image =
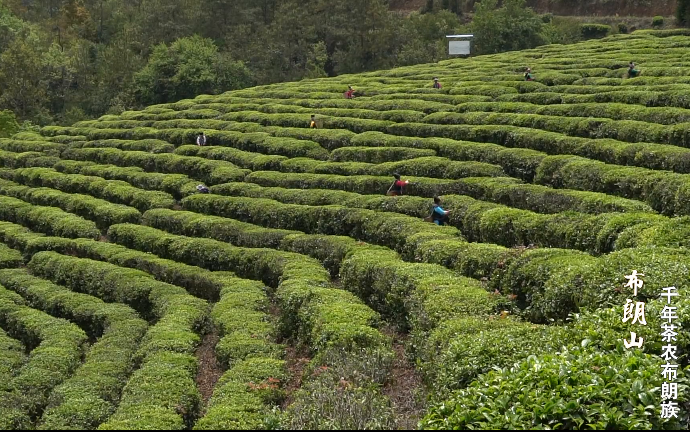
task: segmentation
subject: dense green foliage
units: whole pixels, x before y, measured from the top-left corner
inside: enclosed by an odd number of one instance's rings
[[[653,409],[660,403],[660,395],[651,389],[658,389],[663,381],[660,372],[661,359],[649,355],[620,351],[608,353],[593,352],[589,350],[574,350],[555,355],[528,358],[512,367],[485,375],[470,386],[454,395],[452,401],[433,409],[421,425],[426,429],[466,429],[525,430],[537,427],[562,430],[583,429],[616,429],[620,430],[659,429],[672,430],[679,429],[688,421],[684,412],[679,419],[660,420]],[[688,378],[679,374],[679,388],[687,388]]]
[[[222,91],[247,87],[252,83],[249,71],[241,62],[234,62],[225,55],[220,55],[216,46],[211,39],[204,39],[197,36],[189,38],[179,39],[169,47],[164,44],[160,44],[154,48],[146,66],[134,75],[134,93],[138,102],[145,105],[159,103],[172,102],[205,93],[218,93]]]
[[[661,288],[678,286],[679,366],[687,370],[690,264],[689,238],[690,144],[685,51],[689,44],[684,29],[611,36],[570,46],[559,45],[425,65],[203,95],[73,124],[24,130],[0,142],[0,425],[6,429],[371,429],[438,428],[459,429],[688,429],[686,373],[679,372],[681,417],[667,422],[659,418]],[[189,90],[219,92],[214,71],[194,59],[217,59],[228,53],[198,36],[164,45],[139,78],[165,83],[154,95],[170,102]],[[646,301],[647,327],[622,321],[623,305],[631,296],[623,277],[635,269],[646,276],[636,299]],[[446,227],[427,222],[434,194],[449,211]],[[646,339],[642,350],[624,351],[622,341],[632,330]],[[410,182],[402,196],[388,195],[394,171]],[[507,2],[483,18],[510,21],[507,10],[520,4]],[[632,57],[646,73],[633,79],[625,72]],[[353,83],[360,93],[355,99],[343,99],[342,90]],[[542,17],[540,34],[553,30],[554,17]],[[535,81],[525,82],[521,72],[527,64],[535,70]],[[207,132],[207,146],[193,145],[200,130]],[[432,88],[432,76],[441,77],[443,89]],[[317,128],[308,128],[310,115],[317,117]]]
[[[491,54],[507,50],[517,50],[531,48],[546,43],[541,34],[544,23],[535,13],[525,7],[525,0],[508,0],[503,2],[502,6],[498,8],[498,0],[484,0],[476,5],[476,12],[471,27],[475,35],[476,51],[481,54]]]
[[[16,120],[14,113],[8,110],[0,111],[0,138],[7,138],[13,135],[18,132],[20,128]]]
[[[226,0],[199,0],[170,3],[159,1],[138,3],[100,0],[56,0],[25,3],[13,0],[3,0],[0,6],[0,108],[10,109],[23,120],[28,119],[40,124],[66,123],[154,103],[174,101],[202,93],[216,93],[250,85],[376,69],[400,65],[434,61],[445,58],[445,35],[459,27],[458,17],[447,11],[407,17],[390,12],[384,0],[354,2],[313,0],[306,4],[293,0],[232,1]]]
[[[533,47],[547,43],[570,43],[605,34],[598,25],[581,24],[577,19],[538,15],[521,0],[476,2],[473,22],[468,23],[458,15],[465,5],[458,1],[435,1],[416,12],[400,15],[387,0],[260,0],[197,0],[169,3],[159,0],[138,3],[121,0],[3,0],[0,5],[0,108],[14,112],[21,121],[29,120],[37,124],[71,124],[77,121],[157,103],[173,102],[202,93],[218,93],[254,85],[339,75],[437,61],[448,58],[446,35],[466,31],[475,32],[474,53],[485,54]],[[16,126],[7,126],[0,115],[0,138]]]
[[[677,0],[676,19],[679,24],[687,27],[690,23],[690,1],[686,0]]]

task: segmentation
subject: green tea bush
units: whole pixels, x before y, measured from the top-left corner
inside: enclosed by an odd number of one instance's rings
[[[193,430],[219,430],[260,429],[265,428],[264,420],[270,413],[269,406],[281,401],[284,396],[279,385],[287,380],[285,361],[269,358],[255,357],[240,361],[221,377],[210,401],[206,415],[196,423]]]
[[[298,336],[303,342],[317,351],[328,346],[357,347],[378,346],[386,343],[387,339],[370,325],[377,323],[378,316],[350,293],[328,287],[329,275],[318,262],[302,255],[265,249],[252,249],[236,247],[210,239],[196,239],[168,234],[152,228],[124,224],[111,226],[109,236],[117,243],[136,249],[142,249],[155,254],[213,270],[231,270],[241,276],[262,281],[276,290],[277,299],[283,308],[281,326],[284,334]],[[320,322],[314,317],[322,317]],[[309,308],[309,314],[304,308]]]
[[[687,183],[689,178],[685,175],[637,168],[608,165],[578,157],[566,156],[551,156],[543,161],[538,171],[535,182],[556,187],[566,187],[575,189],[597,191],[633,199],[643,200],[656,210],[667,215],[684,215],[689,213],[686,196],[688,189]]]
[[[31,186],[48,187],[59,190],[67,194],[88,194],[112,202],[121,204],[145,211],[151,208],[170,207],[174,206],[175,200],[167,193],[145,190],[135,187],[124,181],[106,180],[100,177],[71,174],[67,174],[50,169],[42,168],[28,168],[11,171],[12,179],[19,183]],[[63,164],[60,168],[70,173]]]
[[[114,410],[123,386],[133,367],[132,358],[147,327],[147,323],[138,317],[135,311],[126,306],[105,303],[98,298],[73,292],[63,287],[29,275],[23,270],[2,270],[0,274],[0,284],[22,295],[30,305],[57,316],[79,323],[82,328],[86,328],[90,337],[100,339],[91,347],[86,362],[76,369],[75,374],[51,392],[47,410],[41,418],[41,426],[45,428],[95,428],[106,420]]]
[[[639,351],[593,352],[589,350],[569,350],[561,353],[532,356],[515,365],[482,376],[466,389],[456,392],[446,400],[433,406],[421,422],[421,429],[477,428],[486,429],[527,429],[538,428],[561,429],[677,429],[688,420],[684,417],[676,419],[661,419],[656,411],[661,402],[659,389],[663,379],[659,371],[662,360]],[[686,373],[679,373],[679,387],[687,387]]]
[[[94,222],[88,221],[80,217],[53,207],[36,206],[21,200],[15,198],[0,196],[0,219],[7,221],[15,222],[43,232],[47,234],[70,238],[75,238],[80,237],[98,239],[101,234]]]
[[[560,349],[567,332],[564,328],[556,326],[543,326],[526,323],[510,319],[487,319],[483,317],[463,317],[444,322],[438,329],[434,330],[424,344],[420,354],[423,360],[421,370],[428,385],[434,388],[437,397],[448,397],[452,391],[465,388],[480,376],[497,368],[509,367],[527,357],[541,353],[554,352]]]
[[[353,253],[342,263],[340,274],[344,287],[354,292],[370,304],[377,305],[377,309],[401,327],[411,329],[419,337],[445,321],[459,316],[478,315],[489,315],[494,313],[500,303],[500,298],[485,291],[477,281],[462,277],[449,270],[437,265],[402,263],[396,255],[373,250]]]
[[[301,231],[314,234],[344,235],[403,251],[409,247],[407,239],[410,235],[423,233],[441,238],[454,237],[461,241],[463,240],[457,229],[450,227],[441,227],[416,219],[400,215],[382,213],[361,209],[350,209],[340,206],[315,207],[286,204],[264,199],[252,199],[211,195],[194,195],[183,200],[182,205],[185,209],[212,215],[221,214],[243,221],[274,228]]]
[[[283,421],[288,427],[296,429],[317,429],[321,430],[340,429],[391,429],[395,427],[395,413],[389,399],[380,393],[380,384],[361,371],[377,369],[383,371],[387,370],[391,358],[381,357],[379,352],[362,351],[348,363],[332,362],[326,363],[333,366],[316,369],[294,396],[295,400],[289,407]],[[339,358],[337,351],[332,357]]]
[[[64,144],[52,142],[40,141],[24,141],[16,139],[0,139],[0,149],[4,151],[19,153],[30,152],[38,152],[50,156],[55,156],[59,157],[61,152],[67,147]]]
[[[176,148],[171,144],[164,141],[152,139],[142,140],[128,140],[106,139],[104,140],[79,142],[71,144],[70,147],[75,148],[115,148],[128,151],[145,151],[153,153],[170,153]]]
[[[53,166],[57,171],[67,174],[81,174],[87,176],[101,177],[108,180],[113,184],[124,185],[128,183],[133,194],[132,198],[149,208],[164,208],[173,206],[175,201],[172,197],[179,198],[198,192],[196,187],[200,182],[182,174],[149,173],[138,167],[118,167],[114,165],[101,165],[90,162],[84,162],[63,160]],[[145,189],[144,193],[135,189]],[[117,188],[121,193],[125,190]]]
[[[279,247],[282,241],[286,236],[297,233],[299,231],[268,229],[263,229],[254,225],[225,218],[210,216],[191,212],[160,209],[146,212],[144,217],[143,224],[166,231],[179,233],[193,237],[209,237],[208,233],[212,233],[212,238],[245,247],[264,247],[274,249]]]
[[[336,162],[363,162],[367,163],[378,164],[406,159],[414,159],[432,156],[436,156],[436,151],[429,149],[416,149],[401,147],[385,147],[381,148],[359,147],[344,147],[332,151],[330,155],[330,160]]]
[[[29,267],[33,273],[75,289],[97,294],[105,300],[129,304],[143,316],[158,318],[157,323],[149,328],[135,354],[135,359],[143,365],[134,373],[125,386],[117,410],[100,429],[158,427],[178,428],[194,421],[200,410],[201,397],[193,381],[197,371],[197,360],[194,354],[196,346],[201,342],[198,333],[206,323],[208,308],[207,302],[191,296],[182,288],[157,281],[143,272],[123,268],[107,263],[61,255],[53,252],[39,252],[32,257]]]
[[[607,195],[602,193],[595,193],[571,190],[558,190],[539,185],[522,184],[515,179],[503,177],[487,178],[472,178],[453,180],[446,180],[426,178],[419,182],[413,177],[408,179],[415,184],[407,187],[407,195],[427,197],[458,194],[467,195],[479,200],[488,201],[542,213],[562,212],[570,210],[594,214],[610,212],[653,212],[650,206],[641,202]],[[319,174],[295,174],[258,171],[249,175],[245,181],[267,187],[278,187],[296,189],[319,189],[338,190],[366,194],[383,194],[393,182],[391,178],[368,176],[343,176]]]
[[[84,331],[69,321],[53,317],[45,313],[25,305],[23,299],[18,295],[0,286],[0,323],[10,336],[21,341],[30,353],[26,362],[9,381],[2,384],[6,391],[1,394],[2,402],[0,410],[3,426],[19,426],[29,424],[28,419],[39,416],[48,403],[48,397],[52,389],[67,379],[79,365],[84,351],[84,346],[88,338]]]
[[[51,156],[47,156],[43,153],[39,152],[32,152],[16,153],[0,150],[0,166],[7,168],[35,167],[51,167],[59,161],[58,157]]]
[[[16,250],[9,248],[7,245],[0,243],[0,268],[14,268],[19,267],[23,264],[23,260],[20,252]]]
[[[216,348],[218,356],[222,363],[226,364],[259,354],[277,356],[280,352],[280,346],[268,342],[274,334],[273,326],[268,322],[264,309],[269,305],[261,283],[236,278],[232,273],[211,272],[195,267],[159,258],[154,255],[129,249],[115,244],[79,239],[57,245],[50,242],[48,238],[37,236],[24,246],[26,252],[35,253],[42,250],[54,250],[75,255],[79,257],[95,259],[124,267],[128,267],[145,271],[162,281],[176,284],[185,288],[194,295],[217,303],[211,312],[211,318],[222,336]],[[3,233],[5,239],[12,239],[12,233],[7,230],[12,227],[5,226]],[[265,339],[256,338],[260,333]]]
[[[253,170],[279,170],[282,162],[288,160],[286,156],[269,155],[265,155],[257,153],[247,152],[228,147],[204,146],[204,147],[188,145],[179,147],[175,150],[175,154],[186,156],[197,156],[210,159],[227,161],[235,164],[241,167]]]
[[[116,223],[137,223],[141,217],[141,213],[133,208],[118,204],[114,204],[86,195],[70,194],[47,188],[32,188],[5,180],[0,180],[0,194],[21,199],[33,204],[60,208],[66,211],[83,217],[88,220],[94,221],[100,229],[105,229],[109,226]]]
[[[664,217],[647,213],[606,213],[596,216],[580,213],[568,212],[549,215],[514,209],[497,204],[475,200],[467,196],[443,195],[444,208],[452,209],[448,224],[457,228],[471,241],[480,241],[500,244],[510,247],[521,244],[553,247],[570,248],[596,253],[609,252],[624,245],[617,246],[619,235],[639,225],[662,224],[671,221]],[[362,195],[350,192],[315,189],[306,190],[262,187],[245,183],[229,183],[212,187],[212,192],[221,195],[272,199],[284,203],[316,206],[338,204],[350,208],[359,208],[404,214],[412,217],[423,218],[429,215],[432,202],[426,198],[411,196],[389,197],[377,195]]]
[[[109,148],[96,148],[92,149],[70,149],[65,152],[64,157],[70,159],[95,162],[127,167],[132,166],[140,167],[146,171],[154,171],[195,176],[210,184],[222,183],[230,181],[241,181],[250,171],[241,169],[229,162],[221,161],[211,161],[201,158],[175,155],[171,154],[154,154],[142,152],[126,151]]]
[[[2,361],[0,364],[0,374],[3,378],[3,383],[1,388],[3,392],[10,390],[7,386],[14,373],[19,370],[25,361],[25,349],[19,341],[8,336],[4,330],[0,330],[0,344],[3,348],[0,354]]]
[[[611,30],[611,26],[599,24],[589,23],[585,23],[580,26],[582,38],[585,39],[602,38],[608,35]]]

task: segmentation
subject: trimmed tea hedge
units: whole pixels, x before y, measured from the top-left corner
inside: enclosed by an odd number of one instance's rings
[[[0,194],[21,199],[33,204],[60,208],[66,211],[83,217],[88,220],[94,221],[100,229],[105,229],[109,226],[116,223],[136,223],[140,220],[141,214],[138,210],[130,207],[94,198],[88,195],[70,194],[47,188],[33,188],[5,180],[0,180]],[[7,173],[7,176],[14,178],[13,173]],[[6,173],[0,173],[3,178]]]
[[[89,162],[63,160],[54,166],[57,171],[67,174],[78,174],[101,177],[110,181],[111,184],[128,184],[139,189],[144,189],[147,193],[146,197],[142,194],[137,195],[138,200],[143,200],[150,203],[148,208],[165,208],[174,205],[174,199],[189,195],[197,192],[196,187],[200,182],[185,175],[175,174],[149,173],[138,167],[119,167],[112,165],[101,165]],[[119,183],[112,180],[118,180],[123,183]],[[163,193],[153,191],[162,191]]]
[[[183,289],[153,279],[143,272],[123,268],[107,263],[61,255],[54,252],[39,252],[32,257],[29,267],[33,273],[75,289],[91,292],[106,300],[126,303],[138,310],[142,316],[152,316],[158,319],[157,323],[149,328],[135,356],[142,365],[131,377],[124,388],[121,400],[113,416],[98,429],[160,428],[179,429],[192,423],[199,414],[201,399],[194,382],[197,370],[197,362],[194,351],[200,340],[197,333],[204,325],[208,309],[207,302],[191,296]]]
[[[53,390],[49,396],[48,408],[41,418],[41,427],[53,429],[93,429],[105,421],[114,411],[127,378],[134,368],[133,357],[148,326],[132,309],[124,305],[107,303],[93,296],[73,292],[68,289],[29,275],[23,270],[1,270],[0,275],[0,284],[22,295],[31,306],[77,323],[86,330],[90,337],[99,339],[90,349],[84,363],[76,370],[74,375]]]
[[[422,429],[446,429],[463,428],[512,429],[555,428],[572,429],[585,427],[599,429],[679,429],[686,421],[685,417],[666,420],[659,417],[655,408],[661,404],[660,393],[649,390],[661,386],[663,378],[659,372],[661,359],[636,350],[603,353],[584,350],[573,350],[557,354],[550,354],[526,359],[512,367],[489,373],[481,377],[467,388],[452,395],[450,399],[433,407],[421,422]],[[685,372],[677,374],[681,385],[688,385]],[[515,412],[512,416],[501,415],[504,411]],[[639,388],[641,383],[651,383],[646,387]],[[567,375],[562,372],[565,366],[568,371]],[[630,394],[636,394],[637,398],[631,399]],[[678,395],[682,402],[687,397]]]
[[[217,270],[233,270],[242,276],[262,280],[268,285],[275,289],[275,299],[281,307],[281,334],[296,338],[317,353],[312,363],[322,365],[323,358],[334,350],[341,352],[340,361],[345,362],[360,355],[362,349],[379,351],[390,358],[390,339],[371,326],[377,324],[378,316],[350,293],[329,287],[329,275],[316,261],[298,254],[274,251],[270,249],[251,249],[234,247],[214,240],[196,239],[172,235],[152,228],[124,224],[111,227],[108,234],[115,242],[206,268]],[[207,428],[243,424],[253,417],[244,415],[241,411],[227,412],[222,405],[214,406],[213,402],[206,421],[201,422],[199,427]],[[232,400],[244,401],[248,397],[239,395],[240,399],[227,399],[232,396],[224,392],[224,380],[214,395],[215,400],[227,401]],[[237,382],[233,380],[235,367],[228,372],[228,383]],[[228,384],[230,389],[238,388]],[[254,415],[253,422],[259,421]]]
[[[241,181],[251,171],[241,169],[229,162],[221,161],[211,161],[201,158],[175,155],[171,154],[155,154],[142,152],[126,151],[110,148],[84,148],[82,149],[68,149],[63,154],[64,158],[82,161],[88,161],[126,167],[131,166],[136,166],[148,171],[155,171],[167,173],[197,176],[208,184],[214,184],[232,181]]]
[[[568,212],[552,214],[541,214],[477,200],[462,195],[443,195],[442,200],[444,208],[452,210],[448,223],[458,228],[469,241],[496,243],[509,247],[522,244],[527,245],[532,244],[549,247],[571,248],[592,252],[610,252],[616,247],[619,234],[638,225],[663,224],[671,221],[667,218],[649,213],[607,213],[596,215]],[[271,199],[285,203],[315,206],[337,204],[350,208],[363,208],[378,211],[401,213],[412,217],[423,218],[430,214],[432,201],[423,197],[410,196],[390,197],[379,195],[361,195],[357,193],[322,189],[293,189],[262,187],[255,184],[241,183],[229,183],[211,187],[212,192],[221,195]]]
[[[31,419],[41,415],[47,403],[51,390],[69,378],[80,363],[87,337],[83,330],[63,319],[55,318],[45,313],[24,305],[24,299],[0,285],[0,325],[14,338],[20,340],[30,352],[28,360],[12,379],[3,385],[5,391],[1,393],[0,417],[3,428],[29,428]]]
[[[95,223],[53,207],[36,206],[21,200],[15,198],[0,196],[0,219],[6,221],[19,223],[28,227],[47,234],[70,238],[84,237],[96,239],[100,237],[101,233],[97,228]]]
[[[41,187],[48,187],[72,194],[88,194],[109,201],[130,206],[143,211],[153,208],[171,207],[176,203],[171,195],[166,193],[146,190],[132,186],[123,180],[117,181],[109,180],[91,175],[67,174],[47,168],[28,168],[13,170],[7,174],[15,181],[27,185]],[[65,162],[61,162],[59,167],[69,172],[64,166]],[[87,171],[89,167],[83,171]]]
[[[569,210],[595,214],[613,212],[654,212],[650,206],[642,202],[598,193],[569,190],[558,190],[540,185],[522,184],[515,179],[502,177],[492,178],[472,178],[452,180],[424,179],[423,183],[412,177],[406,177],[414,184],[407,187],[406,195],[429,197],[447,195],[467,195],[479,200],[493,202],[540,213],[557,213]],[[321,189],[340,190],[362,194],[384,194],[392,183],[392,177],[356,176],[343,176],[320,174],[288,174],[269,171],[256,171],[249,175],[244,181],[267,187],[277,187],[297,189]]]

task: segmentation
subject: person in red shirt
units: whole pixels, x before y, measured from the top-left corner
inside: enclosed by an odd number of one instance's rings
[[[395,179],[394,183],[393,183],[386,194],[390,196],[394,196],[403,195],[404,191],[404,187],[408,185],[409,181],[407,180],[403,182],[399,174],[395,173],[393,175]]]
[[[436,89],[441,89],[441,84],[439,82],[437,77],[436,77],[432,80],[434,81],[433,88]]]
[[[350,99],[352,99],[354,95],[355,90],[351,87],[353,86],[348,86],[348,89],[346,93],[345,91],[345,98]]]

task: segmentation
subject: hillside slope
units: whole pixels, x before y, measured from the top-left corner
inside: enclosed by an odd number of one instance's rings
[[[665,16],[671,16],[675,13],[677,0],[546,0],[527,0],[527,6],[532,8],[539,13],[551,13],[555,15],[574,16],[623,16],[650,17],[658,15]],[[404,11],[409,12],[418,10],[427,4],[428,0],[390,0],[390,6],[392,10]],[[463,13],[473,12],[476,0],[459,0],[460,8]]]
[[[690,271],[690,83],[688,75],[690,38],[682,30],[621,35],[600,40],[360,74],[279,84],[198,97],[62,127],[54,126],[0,140],[0,268],[0,338],[8,348],[6,367],[0,370],[0,418],[5,428],[196,429],[375,429],[394,429],[420,423],[423,428],[688,429],[688,394],[677,396],[683,410],[678,419],[661,419],[660,290],[670,285],[679,288],[679,351],[687,353]],[[645,277],[636,301],[646,301],[648,326],[621,321],[625,300],[632,297],[624,278],[635,269]],[[449,213],[445,227],[427,221],[435,195]],[[395,173],[410,181],[403,196],[387,195]],[[622,341],[634,331],[646,341],[642,349],[624,350]],[[637,62],[641,77],[627,78],[628,61]],[[522,71],[530,66],[536,80],[526,83]],[[43,358],[54,362],[59,373],[48,373]],[[342,96],[349,84],[357,90],[352,100]],[[678,384],[687,384],[686,372],[678,372]],[[195,145],[202,130],[207,140],[204,146]],[[431,87],[436,75],[443,88]],[[313,114],[318,128],[308,127]]]

